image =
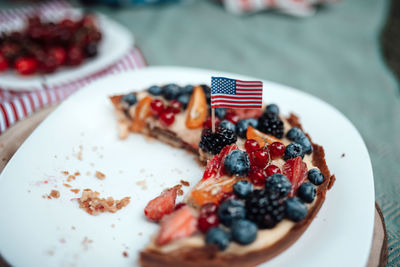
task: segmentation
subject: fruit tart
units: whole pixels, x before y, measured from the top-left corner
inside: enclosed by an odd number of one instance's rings
[[[144,91],[112,96],[111,100],[114,106],[118,121],[120,138],[126,138],[131,131],[154,137],[170,145],[183,148],[194,153],[205,167],[203,175],[182,202],[176,203],[179,187],[169,188],[150,201],[144,209],[144,213],[148,220],[159,224],[160,228],[140,254],[139,261],[142,266],[254,266],[268,260],[282,252],[297,240],[308,227],[324,202],[326,193],[333,185],[335,178],[328,169],[323,148],[313,142],[308,134],[304,132],[297,116],[291,114],[287,117],[282,116],[277,105],[271,104],[259,109],[215,109],[216,119],[216,130],[212,133],[210,114],[210,86],[202,85],[180,87],[174,83],[162,86],[153,86]]]

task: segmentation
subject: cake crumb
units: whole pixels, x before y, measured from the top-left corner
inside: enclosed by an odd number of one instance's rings
[[[96,171],[95,175],[98,179],[103,180],[106,178],[106,175],[99,171]]]
[[[115,228],[115,224],[112,224],[111,227],[114,228]]]
[[[89,171],[87,171],[86,174],[86,176],[91,176],[91,172]]]
[[[91,161],[90,166],[94,167],[95,164],[92,162]]]
[[[59,198],[60,194],[58,190],[52,190],[50,193],[49,198]]]
[[[78,194],[80,190],[81,189],[70,189],[70,191],[76,194]]]
[[[57,155],[54,155],[54,158],[57,158]]]
[[[54,251],[53,250],[49,250],[46,252],[49,256],[53,256],[54,255]]]
[[[345,153],[344,152],[341,156],[341,158],[344,158],[345,157]]]
[[[123,255],[124,257],[128,257],[128,253],[125,251],[124,250]]]
[[[74,226],[71,227],[72,230],[76,230],[76,227]]]
[[[140,168],[140,173],[144,173],[145,171],[146,170],[142,168],[141,170]]]
[[[92,149],[92,151],[95,151],[93,152],[97,151],[97,146],[93,146]]]
[[[103,212],[109,212],[114,213],[126,206],[130,203],[130,197],[125,197],[120,200],[115,200],[111,197],[108,197],[107,199],[99,197],[100,193],[89,189],[84,189],[81,198],[78,199],[79,204],[81,209],[85,210],[88,213],[92,215],[97,215]]]
[[[63,244],[67,242],[66,241],[64,238],[62,238],[58,241]]]
[[[82,242],[81,243],[85,251],[87,251],[89,247],[89,243],[90,244],[94,241],[92,240],[91,240],[87,237],[85,236]]]
[[[78,171],[74,173],[74,176],[80,176],[81,175],[80,172],[78,172]]]
[[[138,234],[139,236],[143,236],[141,235],[144,233],[140,232]]]
[[[27,190],[28,193],[31,193],[31,190]]]
[[[76,179],[77,178],[73,175],[69,175],[67,179],[68,182],[72,182],[71,181]]]
[[[69,172],[67,171],[62,171],[61,173],[64,175],[69,175]]]
[[[180,180],[180,183],[184,186],[190,186],[190,183],[189,182],[184,180]]]
[[[119,170],[119,173],[122,174],[123,172],[123,170]]]
[[[63,185],[66,187],[71,188],[72,186],[68,184],[64,183]]]
[[[148,190],[147,189],[146,181],[144,180],[140,180],[142,181],[137,181],[136,184],[137,185],[141,187],[143,191],[144,190]]]
[[[64,157],[67,159],[65,160],[69,160],[69,156]]]
[[[180,196],[182,196],[184,193],[182,189],[178,189],[177,191],[177,195]]]

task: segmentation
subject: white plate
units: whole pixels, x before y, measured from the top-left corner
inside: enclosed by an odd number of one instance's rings
[[[71,97],[57,108],[32,134],[20,148],[8,164],[0,177],[0,202],[2,206],[0,214],[0,253],[14,266],[64,266],[72,264],[76,266],[130,266],[137,265],[137,255],[157,229],[156,225],[145,220],[143,210],[148,201],[158,195],[162,189],[178,184],[181,179],[187,180],[193,185],[201,178],[202,170],[188,153],[134,134],[122,141],[117,138],[116,123],[112,106],[106,96],[145,88],[151,85],[175,82],[181,85],[203,83],[210,83],[210,75],[215,75],[246,79],[255,79],[234,74],[220,73],[215,71],[169,67],[152,67],[103,79],[95,82]],[[339,112],[321,100],[288,87],[264,81],[264,101],[277,103],[284,115],[293,110],[300,115],[304,127],[317,143],[324,145],[328,164],[337,179],[333,189],[327,193],[327,199],[316,218],[301,238],[291,248],[269,262],[264,266],[365,266],[368,257],[372,238],[374,213],[374,189],[372,168],[366,147],[360,135],[351,123]],[[131,203],[117,213],[92,216],[79,209],[77,203],[70,198],[78,197],[62,185],[66,177],[60,173],[64,170],[83,173],[71,185],[75,188],[92,188],[100,191],[103,196],[112,196],[116,198],[131,196]],[[58,199],[45,200],[42,196],[56,187],[62,196]],[[102,181],[92,176],[96,169],[106,174],[106,179]],[[82,161],[75,156],[82,145]],[[146,180],[147,189],[142,189],[141,180]],[[82,245],[85,237],[94,242]],[[128,252],[129,258],[122,257],[123,251]],[[91,172],[90,176],[85,175],[87,171]]]
[[[103,38],[98,47],[98,55],[92,59],[85,60],[83,64],[77,67],[64,67],[51,74],[43,75],[22,76],[17,74],[13,69],[0,74],[0,87],[3,88],[19,91],[34,90],[42,88],[44,84],[49,87],[55,85],[59,85],[82,78],[99,71],[114,63],[118,60],[132,48],[134,42],[133,39],[133,35],[125,28],[103,15],[98,14],[100,29],[103,35]],[[23,21],[14,21],[8,25],[3,25],[0,28],[7,29],[11,27],[14,28],[20,28],[23,24],[20,23]],[[68,12],[80,12],[75,9],[72,9]]]

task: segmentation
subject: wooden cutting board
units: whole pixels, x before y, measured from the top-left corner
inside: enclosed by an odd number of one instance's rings
[[[7,163],[19,147],[39,124],[57,107],[53,106],[40,110],[29,117],[19,122],[10,128],[0,136],[0,172],[3,170]],[[386,266],[388,252],[387,245],[386,226],[385,228],[384,218],[378,205],[376,202],[375,209],[375,221],[372,246],[367,267],[381,267]],[[0,257],[0,266],[9,266]]]

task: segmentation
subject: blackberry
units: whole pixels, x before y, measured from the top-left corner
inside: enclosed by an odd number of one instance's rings
[[[211,88],[207,85],[203,84],[199,86],[203,87],[202,88],[206,96],[207,103],[210,105],[211,101]]]
[[[269,112],[265,112],[258,120],[258,130],[265,133],[270,134],[280,139],[281,138],[283,137],[283,133],[284,131],[283,127],[283,123],[276,114]]]
[[[210,153],[214,155],[219,153],[225,146],[235,143],[237,139],[236,134],[231,130],[221,127],[217,127],[216,132],[212,133],[211,129],[204,129],[202,133],[201,140],[199,144],[199,147],[204,151]]]
[[[276,194],[268,194],[263,190],[254,190],[246,199],[245,205],[246,209],[246,217],[250,220],[257,224],[260,229],[271,228],[273,227],[283,219],[285,214],[284,201]]]

